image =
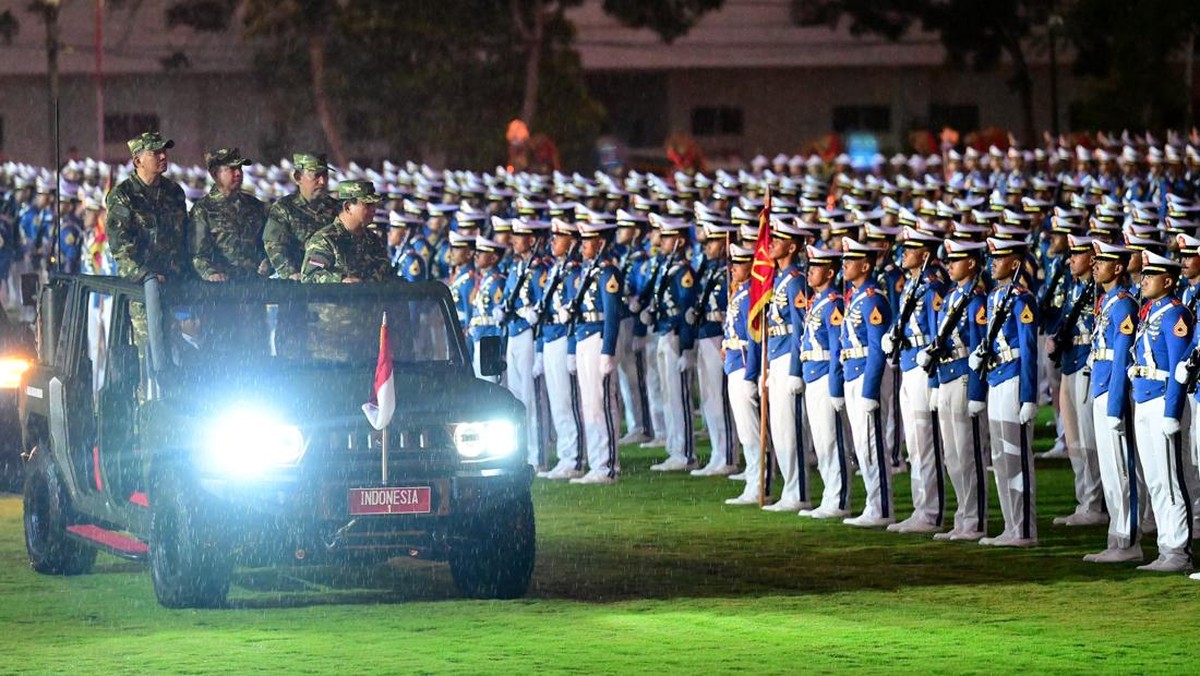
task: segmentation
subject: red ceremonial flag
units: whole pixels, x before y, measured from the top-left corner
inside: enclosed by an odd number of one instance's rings
[[[770,194],[768,189],[765,197],[763,207],[759,215],[759,229],[751,271],[750,308],[748,319],[748,327],[751,338],[756,341],[763,341],[762,330],[766,306],[771,302],[775,275],[775,265],[769,254],[770,236]]]
[[[381,325],[379,354],[375,374],[374,385],[372,393],[372,401],[361,406],[371,426],[377,430],[383,430],[391,420],[395,407],[395,388],[393,372],[393,361],[388,334],[387,315],[384,311]]]

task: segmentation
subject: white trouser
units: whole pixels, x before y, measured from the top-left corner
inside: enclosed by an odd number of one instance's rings
[[[946,471],[956,495],[957,507],[954,516],[953,531],[961,533],[981,533],[986,531],[988,506],[988,485],[986,477],[985,449],[988,445],[985,437],[986,421],[982,415],[972,418],[968,412],[968,376],[963,376],[938,387],[938,414]]]
[[[666,447],[669,458],[680,459],[690,464],[695,461],[692,421],[691,387],[692,379],[691,370],[681,374],[678,367],[680,353],[678,336],[672,333],[661,336],[657,343],[658,351],[657,357],[659,374],[662,381]]]
[[[883,412],[880,408],[867,412],[863,392],[865,375],[845,383],[844,388],[846,410],[850,424],[857,432],[853,435],[855,453],[866,490],[866,501],[862,515],[871,518],[894,518],[890,460],[884,443]]]
[[[1160,556],[1190,556],[1190,539],[1191,535],[1190,502],[1183,471],[1183,450],[1180,444],[1182,434],[1172,435],[1169,439],[1162,431],[1165,401],[1161,396],[1141,403],[1134,403],[1133,408],[1135,431],[1138,449],[1157,528],[1157,542]]]
[[[770,435],[776,458],[784,482],[779,502],[805,503],[809,501],[807,481],[807,466],[800,454],[797,433],[797,397],[790,392],[789,377],[792,355],[788,353],[771,360],[768,376],[768,410]]]
[[[616,372],[604,376],[601,370],[602,333],[596,333],[577,343],[576,353],[580,401],[586,444],[588,465],[591,472],[604,474],[610,478],[615,477],[617,464],[617,413]]]
[[[1111,430],[1107,419],[1108,393],[1104,393],[1092,401],[1098,467],[1105,501],[1110,520],[1108,531],[1110,547],[1128,548],[1140,540],[1140,509],[1138,502],[1144,501],[1144,497],[1138,486],[1137,475],[1137,458],[1127,443],[1126,432],[1119,433]]]
[[[893,365],[891,361],[886,360],[880,394],[881,400],[881,418],[884,428],[884,450],[890,465],[897,468],[901,461],[901,455],[900,442],[905,439],[902,427],[904,422],[903,415],[897,410],[898,392],[901,386],[900,381],[900,368]]]
[[[805,385],[804,402],[807,415],[808,435],[811,439],[816,457],[818,470],[824,486],[821,502],[818,508],[827,511],[850,511],[850,475],[845,445],[839,436],[841,422],[840,416],[833,408],[828,387],[829,379],[826,375]]]
[[[1090,397],[1090,379],[1081,370],[1071,374],[1062,376],[1058,398],[1059,406],[1059,418],[1062,422],[1069,459],[1073,470],[1077,513],[1093,512],[1099,513],[1103,506],[1100,473],[1098,465],[1096,436]]]
[[[1196,439],[1200,432],[1196,427],[1200,427],[1193,422],[1197,420],[1197,403],[1194,397],[1189,395],[1187,400],[1188,405],[1184,407],[1184,418],[1182,428],[1185,432],[1182,437],[1183,441],[1182,465],[1188,494],[1191,499],[1191,512],[1193,535],[1200,527],[1200,482],[1200,470],[1198,464]]]
[[[942,523],[945,499],[942,460],[936,453],[932,416],[928,407],[930,391],[929,377],[921,367],[915,367],[901,374],[900,407],[903,418],[903,429],[910,467],[910,479],[914,513],[928,523],[938,525]]]
[[[527,464],[537,467],[540,457],[540,441],[538,433],[537,406],[532,372],[534,357],[534,343],[531,329],[527,329],[519,334],[508,338],[506,351],[507,377],[506,387],[526,408],[527,448]]]
[[[712,450],[707,466],[712,467],[728,466],[737,464],[734,427],[723,367],[724,361],[721,352],[722,337],[715,336],[696,340],[697,374],[701,406],[706,427],[708,431]]]
[[[728,375],[727,382],[730,405],[745,460],[745,485],[742,495],[757,498],[761,491],[760,475],[762,458],[761,441],[761,428],[758,381],[744,381],[745,369],[740,369]]]
[[[660,369],[658,353],[659,343],[664,336],[651,332],[646,335],[643,350],[647,398],[650,417],[648,423],[653,429],[653,436],[657,439],[666,439],[666,429],[664,405],[666,394],[664,381]]]
[[[644,352],[633,349],[635,339],[633,335],[634,317],[627,317],[620,322],[617,347],[618,362],[618,376],[621,399],[626,430],[632,434],[641,434],[646,432],[645,418],[647,414],[646,403]]]
[[[1031,452],[1032,424],[1021,425],[1019,421],[1020,400],[1018,375],[990,388],[987,397],[987,412],[989,420],[992,464],[994,470],[999,501],[1005,525],[1003,534],[1011,538],[1037,539],[1037,531],[1035,505],[1036,491]]]
[[[543,352],[544,376],[551,413],[556,435],[556,448],[558,460],[558,466],[582,469],[584,459],[581,454],[582,426],[578,408],[575,378],[567,371],[568,339],[565,337],[544,343]]]

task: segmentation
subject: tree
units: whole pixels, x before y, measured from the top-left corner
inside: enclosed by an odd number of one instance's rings
[[[1010,59],[1013,72],[1007,83],[1020,97],[1023,121],[1023,139],[1027,144],[1035,139],[1032,96],[1032,79],[1027,58],[1028,40],[1034,26],[1045,24],[1050,0],[900,0],[884,3],[871,0],[793,0],[793,20],[804,25],[827,24],[835,30],[844,16],[850,20],[850,30],[853,35],[875,34],[897,41],[916,23],[925,30],[937,33],[948,54],[949,63],[958,67],[969,66],[978,72],[994,69],[1005,55]]]
[[[1192,92],[1192,84],[1186,67],[1179,68],[1178,58],[1182,53],[1186,63],[1188,49],[1195,50],[1194,37],[1200,26],[1200,5],[1193,0],[1148,0],[1138,3],[1127,3],[1114,0],[1077,0],[1065,17],[1068,35],[1078,52],[1073,71],[1088,79],[1088,95],[1077,110],[1081,123],[1093,128],[1118,128],[1133,126],[1148,129],[1189,126],[1188,109]]]

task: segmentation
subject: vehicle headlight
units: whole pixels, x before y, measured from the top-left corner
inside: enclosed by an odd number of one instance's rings
[[[0,389],[13,389],[18,387],[24,374],[31,368],[32,364],[30,360],[19,357],[4,357],[0,359]]]
[[[205,457],[210,470],[234,476],[253,476],[272,468],[294,466],[300,461],[305,451],[303,435],[297,427],[287,424],[265,411],[250,409],[238,409],[216,419],[205,443]]]
[[[453,439],[459,455],[465,460],[478,460],[495,459],[509,456],[518,448],[517,427],[509,420],[494,420],[483,422],[461,423],[453,427]]]

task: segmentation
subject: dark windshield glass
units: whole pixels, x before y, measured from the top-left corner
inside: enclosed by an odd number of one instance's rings
[[[389,339],[394,361],[398,363],[458,363],[462,361],[444,313],[443,304],[436,299],[413,299],[381,300],[375,297],[329,300],[293,299],[273,303],[220,301],[171,306],[168,317],[170,348],[174,365],[186,368],[194,363],[212,364],[214,359],[243,365],[279,361],[319,364],[374,364],[380,348],[380,327],[385,311],[389,327]]]

